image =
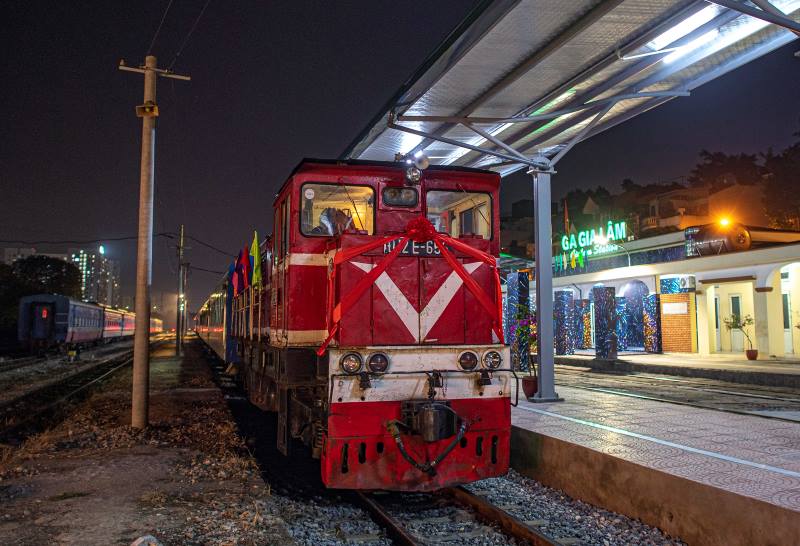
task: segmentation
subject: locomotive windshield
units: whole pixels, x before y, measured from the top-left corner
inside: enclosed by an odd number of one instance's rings
[[[339,184],[326,184],[311,183],[302,185],[301,192],[301,232],[308,236],[333,236],[345,233],[353,233],[369,235],[373,234],[374,228],[374,192],[371,187]]]
[[[468,235],[479,236],[490,240],[492,227],[491,206],[491,199],[489,194],[460,191],[446,191],[432,190],[427,192],[426,197],[427,217],[438,231],[456,237]]]

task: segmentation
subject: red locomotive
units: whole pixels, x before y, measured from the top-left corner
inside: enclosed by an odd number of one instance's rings
[[[274,235],[261,246],[261,278],[245,289],[233,270],[200,309],[196,330],[221,357],[234,364],[253,404],[278,414],[278,448],[288,456],[293,439],[302,440],[321,461],[322,481],[331,488],[425,491],[505,474],[509,466],[510,398],[514,385],[507,345],[503,345],[500,283],[495,261],[499,251],[499,174],[475,169],[433,166],[422,171],[407,163],[303,160],[283,185],[274,203]]]

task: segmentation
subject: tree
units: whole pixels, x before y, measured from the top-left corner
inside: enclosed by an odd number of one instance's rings
[[[763,204],[766,214],[769,218],[773,227],[799,229],[800,225],[800,196],[796,190],[800,185],[800,140],[779,153],[774,153],[771,149],[762,155],[764,163],[765,177],[765,185],[763,195]],[[800,132],[794,135],[800,137]]]
[[[12,339],[16,334],[17,306],[20,298],[27,294],[27,286],[15,275],[11,266],[4,264],[0,264],[0,339],[7,338]]]
[[[624,192],[629,192],[642,189],[642,186],[636,183],[630,178],[626,178],[621,182],[621,186]]]
[[[27,294],[45,293],[62,295],[74,298],[81,298],[80,270],[74,265],[61,259],[38,255],[33,255],[16,261],[11,266],[13,274],[24,286]]]
[[[757,155],[741,153],[737,155],[729,155],[722,152],[711,152],[703,150],[699,153],[701,160],[692,170],[688,179],[691,185],[697,187],[707,187],[713,192],[734,184],[756,184],[761,181],[763,170],[759,164]]]

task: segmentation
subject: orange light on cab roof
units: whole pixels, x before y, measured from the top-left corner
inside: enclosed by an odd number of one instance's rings
[[[720,219],[719,222],[721,226],[726,227],[730,225],[730,219],[726,217],[724,217]]]

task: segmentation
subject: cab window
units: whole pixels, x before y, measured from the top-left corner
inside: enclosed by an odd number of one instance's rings
[[[336,236],[346,233],[372,235],[374,231],[374,191],[371,187],[339,184],[327,184],[309,183],[303,185],[300,192],[301,206],[301,232],[307,236]]]
[[[470,236],[479,236],[485,239],[491,239],[492,233],[491,199],[488,194],[472,192],[431,190],[426,193],[426,202],[427,216],[429,220],[439,232],[448,234],[453,237]]]

